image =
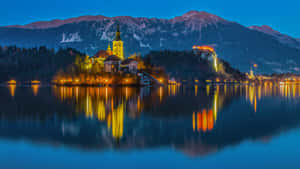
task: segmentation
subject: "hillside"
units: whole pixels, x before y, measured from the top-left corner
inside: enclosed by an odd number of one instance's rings
[[[153,51],[145,56],[145,62],[155,66],[163,67],[168,74],[171,78],[175,78],[177,80],[185,80],[192,81],[197,80],[204,81],[208,79],[222,78],[227,79],[241,79],[245,78],[244,74],[240,73],[240,71],[233,68],[225,61],[219,60],[221,66],[222,64],[222,68],[217,74],[214,69],[212,62],[208,61],[207,59],[203,59],[199,56],[195,55],[192,51]]]

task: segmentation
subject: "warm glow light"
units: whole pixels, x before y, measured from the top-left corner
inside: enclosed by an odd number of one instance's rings
[[[31,83],[32,84],[40,84],[40,81],[36,80],[32,80]]]
[[[81,81],[77,78],[74,79],[75,83],[77,83]]]
[[[16,80],[11,80],[6,83],[10,84],[16,84]]]
[[[216,72],[218,72],[218,68],[217,57],[215,55],[213,59],[214,59],[214,68]]]
[[[14,97],[15,95],[16,85],[15,84],[11,84],[7,86],[9,86],[11,96]]]
[[[194,45],[193,48],[193,49],[202,50],[207,50],[211,52],[215,52],[214,48],[209,46],[198,46]]]
[[[196,125],[194,124],[196,124],[195,120],[196,122],[195,117],[195,112],[193,112],[192,121],[193,131],[195,131],[195,129]]]
[[[210,94],[210,85],[206,85],[206,91],[208,97]]]
[[[37,96],[39,88],[39,84],[37,83],[31,83],[34,85],[31,86],[33,91],[34,96]]]
[[[123,132],[124,124],[123,126],[124,120],[124,105],[122,104],[118,106],[117,109],[115,109],[112,113],[112,134],[115,139],[119,139],[122,138],[123,134]]]
[[[159,94],[160,102],[162,102],[163,94],[163,88],[161,87],[159,87]]]

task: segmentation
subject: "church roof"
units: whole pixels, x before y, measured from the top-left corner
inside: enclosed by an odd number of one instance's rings
[[[104,50],[101,50],[97,52],[93,57],[100,58],[106,58],[110,55],[109,54],[108,52]]]
[[[126,65],[126,64],[130,64],[132,62],[138,62],[134,59],[125,59],[124,62],[123,60],[121,64]]]
[[[112,55],[108,56],[105,60],[106,61],[120,61],[121,60],[118,56],[114,55]]]

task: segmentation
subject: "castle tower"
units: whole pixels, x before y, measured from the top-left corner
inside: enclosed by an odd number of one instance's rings
[[[121,34],[119,26],[119,25],[118,23],[117,28],[116,35],[114,40],[113,43],[113,55],[114,55],[118,56],[122,61],[124,58],[123,43],[123,41],[121,39]]]
[[[111,49],[110,43],[108,44],[107,53],[110,55],[114,54],[113,53]]]

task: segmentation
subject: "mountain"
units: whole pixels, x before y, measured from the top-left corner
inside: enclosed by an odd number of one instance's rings
[[[248,28],[255,30],[268,34],[272,36],[280,42],[284,44],[286,44],[292,47],[294,47],[300,49],[300,43],[299,39],[293,38],[287,35],[281,33],[268,26],[264,25],[262,26],[251,26]]]
[[[71,47],[93,56],[99,49],[106,49],[109,42],[113,40],[115,33],[117,23],[119,23],[122,31],[122,37],[125,47],[125,55],[128,56],[136,51],[146,55],[149,51],[158,50],[191,50],[193,45],[210,45],[215,47],[219,57],[229,62],[234,68],[238,68],[242,71],[249,71],[253,64],[258,64],[257,72],[265,73],[300,72],[300,49],[296,46],[279,39],[285,37],[273,33],[261,31],[261,29],[248,28],[235,22],[229,21],[215,15],[205,12],[191,11],[186,14],[169,19],[147,18],[136,18],[128,16],[111,17],[99,16],[86,16],[62,20],[57,20],[41,22],[37,22],[22,26],[14,26],[0,27],[0,45],[16,45],[20,47],[34,47],[43,45],[55,49],[67,47]]]

